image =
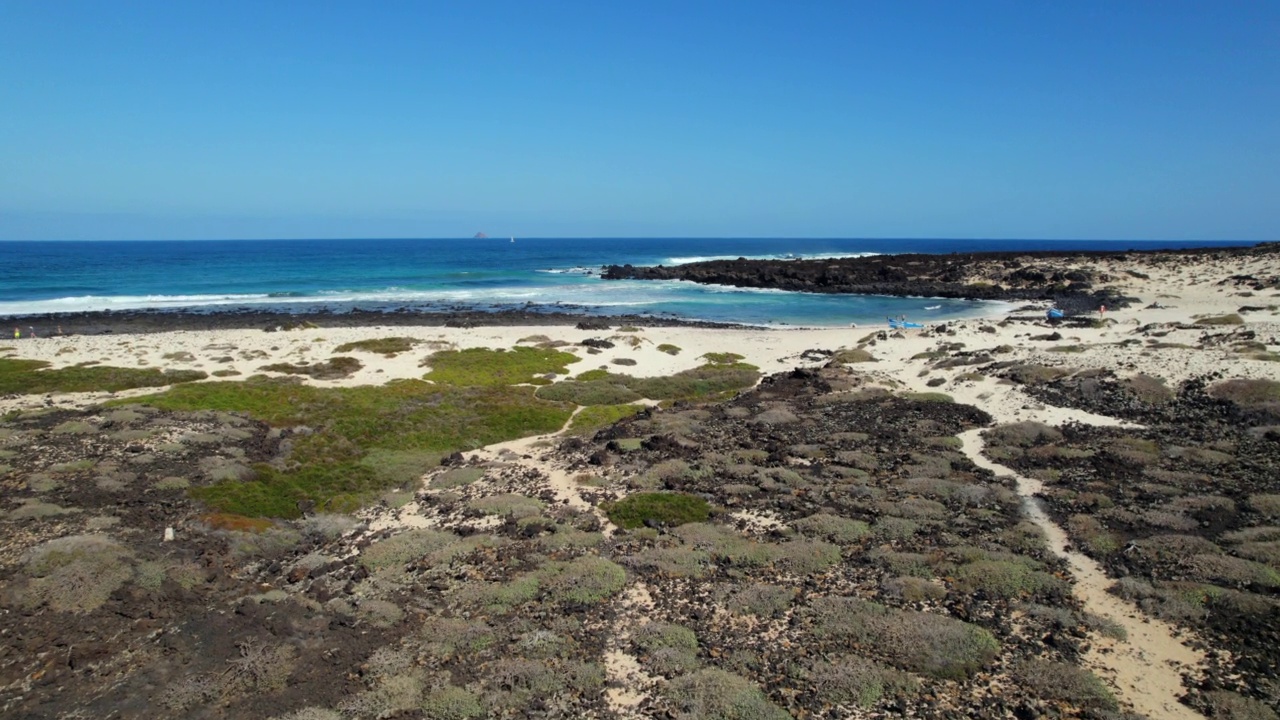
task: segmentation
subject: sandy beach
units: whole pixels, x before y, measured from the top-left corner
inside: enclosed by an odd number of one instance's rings
[[[942,387],[958,401],[981,407],[1002,422],[1029,418],[1056,425],[1065,419],[1051,408],[1031,409],[1016,389],[986,381],[953,381],[965,368],[941,369],[922,377],[920,355],[944,340],[970,350],[1008,348],[1000,359],[1084,368],[1107,368],[1123,374],[1144,373],[1165,379],[1171,385],[1230,365],[1232,373],[1241,377],[1280,378],[1278,363],[1243,358],[1226,348],[1202,350],[1190,348],[1211,328],[1196,325],[1197,319],[1235,314],[1243,307],[1257,308],[1240,314],[1246,328],[1273,349],[1280,334],[1280,293],[1257,296],[1230,278],[1243,275],[1266,276],[1280,272],[1280,255],[1235,261],[1199,260],[1192,266],[1146,271],[1146,279],[1127,275],[1120,260],[1092,267],[1118,279],[1108,287],[1137,300],[1125,309],[1102,310],[1076,316],[1100,321],[1101,328],[1047,321],[1042,307],[1011,305],[1007,314],[933,324],[925,317],[907,319],[926,325],[924,329],[891,330],[887,325],[811,329],[654,327],[639,320],[628,326],[613,324],[610,330],[581,330],[571,324],[458,327],[417,327],[410,325],[302,328],[269,332],[259,329],[191,330],[27,338],[0,344],[10,356],[45,361],[58,368],[90,363],[118,366],[224,371],[227,377],[247,377],[274,363],[307,363],[326,360],[344,343],[388,337],[407,337],[422,341],[422,350],[388,358],[374,353],[353,352],[364,367],[347,377],[335,380],[307,380],[321,386],[355,386],[423,376],[423,358],[435,349],[508,348],[545,342],[563,343],[582,360],[570,366],[569,376],[602,367],[644,378],[666,375],[699,366],[705,353],[733,352],[766,373],[824,364],[826,357],[806,351],[835,351],[865,343],[877,361],[865,370],[919,391],[941,377]],[[77,406],[102,400],[100,396],[59,395],[37,398],[19,396],[0,399],[0,412],[35,404]],[[610,340],[615,346],[590,352],[580,343],[589,339]],[[1151,329],[1160,333],[1161,347],[1152,348]],[[680,348],[675,354],[658,350],[664,343]]]

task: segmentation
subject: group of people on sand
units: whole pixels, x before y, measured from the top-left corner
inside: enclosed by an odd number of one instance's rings
[[[20,327],[14,326],[13,337],[15,339],[20,339],[24,337]],[[37,334],[35,329],[33,326],[29,326],[25,337],[30,338],[36,338]],[[59,325],[56,330],[56,336],[62,336],[63,332],[62,327]]]

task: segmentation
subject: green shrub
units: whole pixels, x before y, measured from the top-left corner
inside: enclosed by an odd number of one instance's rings
[[[490,716],[507,716],[528,717],[523,711],[535,702],[542,704],[562,704],[564,699],[571,699],[594,694],[604,685],[604,673],[598,665],[574,661],[544,660],[533,660],[521,658],[504,658],[481,666],[479,670],[487,688],[481,701],[488,706]]]
[[[681,348],[672,344],[664,343],[657,346],[658,351],[671,355],[677,355],[681,352]]]
[[[770,617],[787,609],[797,596],[798,591],[792,588],[762,583],[735,584],[718,587],[717,596],[727,610],[734,613]]]
[[[625,385],[607,380],[593,380],[589,381],[573,380],[566,380],[542,387],[537,390],[536,396],[545,400],[573,403],[584,406],[614,406],[623,405],[641,399],[639,394]]]
[[[135,388],[164,386],[201,380],[207,377],[207,373],[191,370],[160,370],[152,368],[138,369],[103,366],[76,366],[49,370],[49,363],[43,361],[0,358],[0,394],[31,394],[61,392],[90,392],[94,391],[113,392]]]
[[[829,661],[821,660],[815,661],[805,674],[817,697],[828,703],[849,706],[872,707],[885,697],[903,695],[916,691],[920,685],[910,675],[865,658],[854,656],[840,656]]]
[[[434,489],[448,489],[465,486],[477,481],[484,477],[485,473],[483,469],[475,467],[455,467],[434,476],[430,481],[430,487]]]
[[[423,476],[431,470],[439,466],[442,453],[438,452],[415,450],[402,450],[383,448],[372,448],[359,461],[359,465],[372,471],[376,484],[382,487],[396,487],[405,488],[416,487]]]
[[[1066,593],[1068,589],[1064,582],[1048,573],[1033,569],[1023,562],[994,560],[981,560],[960,566],[953,573],[958,588],[965,592],[983,592],[994,597],[1005,599],[1048,592]]]
[[[984,438],[988,444],[993,445],[1013,446],[1025,448],[1041,444],[1058,442],[1063,439],[1063,435],[1056,429],[1045,424],[1033,421],[1023,421],[998,426],[984,432]]]
[[[920,402],[954,403],[954,398],[948,394],[937,392],[906,392],[900,394],[903,398]]]
[[[774,562],[783,570],[800,575],[809,575],[826,570],[842,561],[840,546],[822,541],[803,539],[793,539],[774,547]]]
[[[1033,659],[1022,662],[1013,669],[1012,675],[1021,686],[1029,688],[1041,699],[1064,703],[1080,709],[1113,711],[1118,708],[1116,700],[1104,683],[1090,671],[1067,663]]]
[[[793,524],[797,531],[805,535],[821,538],[840,545],[849,545],[859,541],[871,532],[870,528],[866,522],[851,519],[828,513],[822,512],[797,520]]]
[[[626,574],[622,567],[604,558],[593,555],[586,555],[567,562],[550,562],[537,571],[539,586],[552,602],[576,605],[593,605],[608,599],[622,590],[626,583]]]
[[[360,564],[372,571],[376,571],[400,567],[408,563],[456,542],[459,538],[451,533],[421,528],[406,531],[372,544],[363,550],[360,555]]]
[[[468,503],[469,507],[482,513],[510,517],[516,519],[528,517],[539,514],[545,507],[545,503],[538,499],[514,493],[506,493],[478,498]]]
[[[852,598],[827,596],[816,599],[811,606],[814,637],[840,644],[853,642],[867,647],[901,668],[943,679],[959,679],[969,676],[998,655],[999,644],[989,632],[982,628],[939,614],[896,610],[877,604]]]
[[[648,521],[666,526],[678,526],[686,523],[706,521],[710,515],[710,505],[700,497],[681,493],[653,493],[645,492],[630,495],[614,503],[607,504],[604,508],[610,520],[620,527],[631,529],[642,527]]]
[[[667,623],[649,622],[637,629],[632,636],[632,643],[648,666],[657,673],[667,676],[696,669],[698,663],[697,654],[699,646],[695,633],[687,628]]]
[[[832,356],[832,361],[844,364],[852,364],[868,362],[875,362],[876,358],[869,352],[863,349],[857,348],[852,349],[844,349],[839,351]]]
[[[1206,705],[1212,712],[1212,718],[1225,720],[1279,720],[1280,716],[1269,706],[1265,703],[1227,690],[1219,690],[1204,693],[1203,697]]]
[[[193,490],[193,495],[219,510],[252,516],[298,517],[297,502],[308,499],[322,509],[350,511],[388,489],[404,484],[405,473],[419,460],[428,465],[431,455],[414,456],[408,453],[446,453],[559,429],[569,417],[568,407],[534,399],[531,388],[465,388],[432,385],[419,381],[394,381],[382,386],[320,388],[304,385],[292,379],[259,377],[240,383],[216,382],[182,385],[164,394],[142,399],[150,405],[170,410],[228,410],[244,412],[275,426],[308,426],[313,432],[292,436],[293,450],[284,467],[258,466],[258,477],[250,482],[230,482]],[[393,450],[362,465],[361,460],[374,449]]]
[[[1242,325],[1245,321],[1240,315],[1232,313],[1224,315],[1195,318],[1195,324],[1200,325]]]
[[[1030,364],[1023,364],[1010,367],[1005,371],[1006,377],[1019,384],[1028,385],[1037,385],[1047,383],[1070,374],[1069,370],[1061,368]]]
[[[618,421],[632,416],[643,411],[641,406],[630,404],[620,404],[616,405],[598,405],[584,408],[574,416],[568,432],[575,434],[586,434],[611,425]]]
[[[677,578],[702,578],[709,574],[711,567],[711,555],[707,550],[685,545],[671,547],[662,547],[646,548],[628,558],[631,566],[643,571],[657,574],[661,576]]]
[[[1236,378],[1215,384],[1208,389],[1208,393],[1213,397],[1230,401],[1242,406],[1254,406],[1280,402],[1280,382],[1263,379],[1250,379]]]
[[[45,605],[56,611],[83,614],[96,610],[133,576],[129,550],[115,541],[96,535],[76,535],[50,540],[30,550],[24,558],[24,571],[30,578],[25,586],[17,590],[22,606],[32,609]]]
[[[424,376],[428,381],[461,386],[500,386],[533,382],[541,376],[549,374],[566,374],[568,365],[580,359],[574,354],[552,349],[525,347],[516,347],[510,350],[482,348],[439,351],[432,354],[427,360],[432,369]]]
[[[675,717],[679,720],[790,720],[791,715],[768,700],[758,686],[744,678],[716,668],[707,668],[676,678],[666,686],[664,693],[673,708]]]
[[[484,710],[477,695],[467,690],[453,685],[444,685],[428,692],[422,701],[421,708],[425,717],[431,720],[470,720],[483,717]]]
[[[356,351],[361,351],[380,354],[388,356],[394,356],[400,353],[411,351],[419,341],[413,338],[403,337],[388,337],[355,341],[343,344],[335,348],[334,352],[341,353]]]
[[[427,618],[419,633],[424,648],[429,655],[435,658],[444,659],[459,655],[468,655],[492,646],[498,640],[494,631],[485,621],[435,616]]]
[[[744,359],[744,356],[733,352],[711,352],[700,356],[700,359],[706,360],[708,364],[717,365],[730,365],[735,364]]]
[[[336,356],[326,361],[314,363],[276,363],[263,366],[258,370],[295,375],[305,375],[318,380],[334,380],[348,377],[362,368],[362,363],[354,357]]]

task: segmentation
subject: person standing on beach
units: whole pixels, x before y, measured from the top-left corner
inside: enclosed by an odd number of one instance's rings
[[[15,326],[14,331],[14,338],[17,339],[21,338],[21,333],[19,328]]]

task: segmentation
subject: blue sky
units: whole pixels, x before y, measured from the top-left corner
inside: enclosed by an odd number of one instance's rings
[[[474,234],[541,236],[723,236],[1280,239],[1280,2],[1087,1],[679,2],[167,2],[3,0],[0,17],[0,239],[347,237],[459,237]]]

